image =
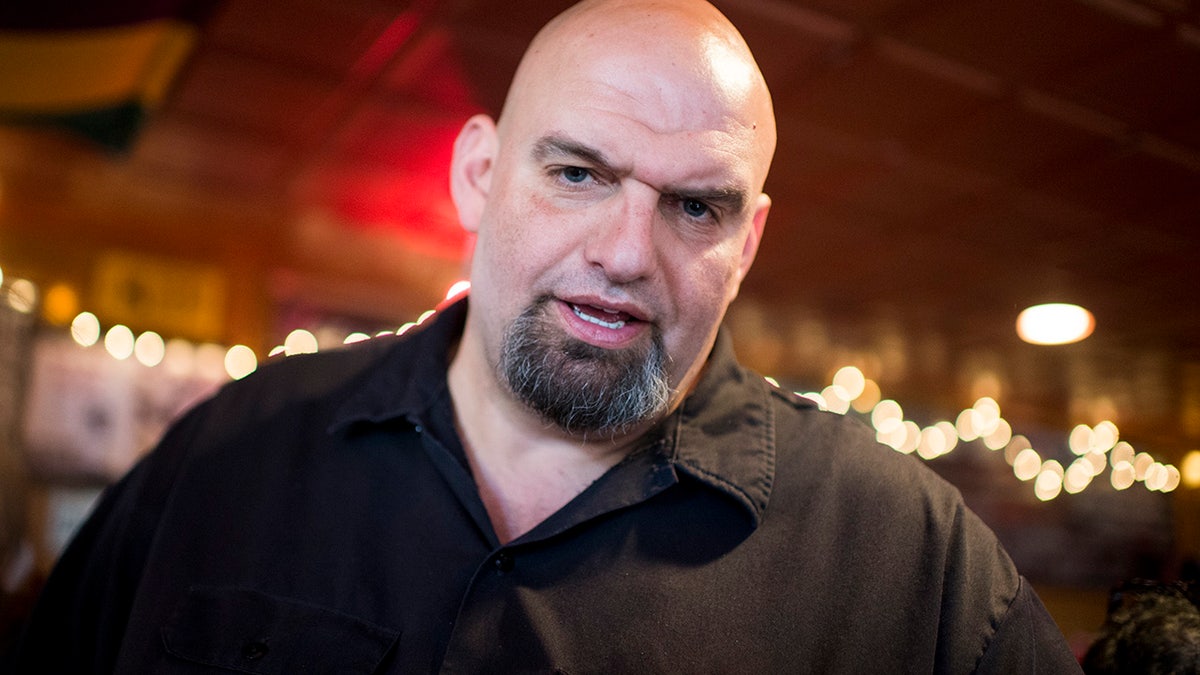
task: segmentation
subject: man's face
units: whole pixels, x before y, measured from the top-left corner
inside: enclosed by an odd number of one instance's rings
[[[622,64],[611,59],[594,67],[564,67],[548,79],[556,84],[508,110],[500,129],[499,150],[490,171],[487,200],[478,223],[478,238],[472,268],[471,309],[480,326],[487,360],[517,397],[569,431],[619,433],[674,406],[692,385],[712,345],[719,324],[753,258],[769,202],[760,193],[765,170],[759,139],[734,102],[669,77],[647,77],[634,61]],[[657,359],[665,400],[621,424],[567,426],[520,391],[510,374],[515,324],[522,333],[534,327],[538,336],[523,360],[547,364],[546,382],[593,397],[617,395],[643,377],[629,375]]]

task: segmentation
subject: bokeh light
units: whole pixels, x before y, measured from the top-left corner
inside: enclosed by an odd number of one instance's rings
[[[77,315],[73,320],[71,326],[71,336],[76,343],[84,347],[89,347],[95,345],[99,340],[101,333],[101,327],[98,318],[90,312],[85,311]]]
[[[317,339],[313,333],[305,329],[295,329],[289,333],[284,342],[284,352],[287,356],[291,356],[301,354],[314,353],[318,351],[318,344]]]
[[[235,345],[226,352],[224,359],[224,367],[227,374],[233,379],[241,379],[254,372],[257,368],[257,358],[254,352],[250,347],[243,345]]]
[[[133,354],[135,341],[132,331],[126,326],[119,324],[110,328],[106,333],[104,339],[104,345],[107,352],[114,358],[118,360],[124,360],[129,358]]]
[[[163,338],[153,331],[147,331],[138,336],[134,344],[134,355],[139,362],[148,367],[158,366],[163,360],[165,356],[165,344]]]
[[[1021,312],[1016,323],[1016,330],[1021,339],[1028,343],[1040,345],[1058,345],[1074,343],[1084,339],[1092,333],[1095,325],[1093,316],[1088,310],[1076,305],[1061,303],[1050,303],[1030,307]]]

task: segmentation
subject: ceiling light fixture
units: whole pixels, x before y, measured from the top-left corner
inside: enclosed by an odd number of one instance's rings
[[[1021,339],[1028,343],[1040,345],[1057,345],[1073,343],[1084,339],[1092,333],[1095,325],[1093,314],[1086,309],[1077,305],[1061,303],[1052,303],[1032,306],[1021,312],[1017,319],[1016,330]]]

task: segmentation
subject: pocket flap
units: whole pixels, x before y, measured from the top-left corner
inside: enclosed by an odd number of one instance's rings
[[[192,587],[162,632],[165,649],[172,655],[193,662],[254,674],[302,673],[373,673],[398,638],[399,632],[323,607],[247,589],[227,587]]]

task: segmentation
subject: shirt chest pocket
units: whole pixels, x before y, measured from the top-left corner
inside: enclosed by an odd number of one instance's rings
[[[195,666],[205,666],[236,672],[266,675],[284,673],[374,673],[393,647],[400,633],[327,608],[246,589],[223,587],[192,587],[162,631],[163,644],[170,657]]]

